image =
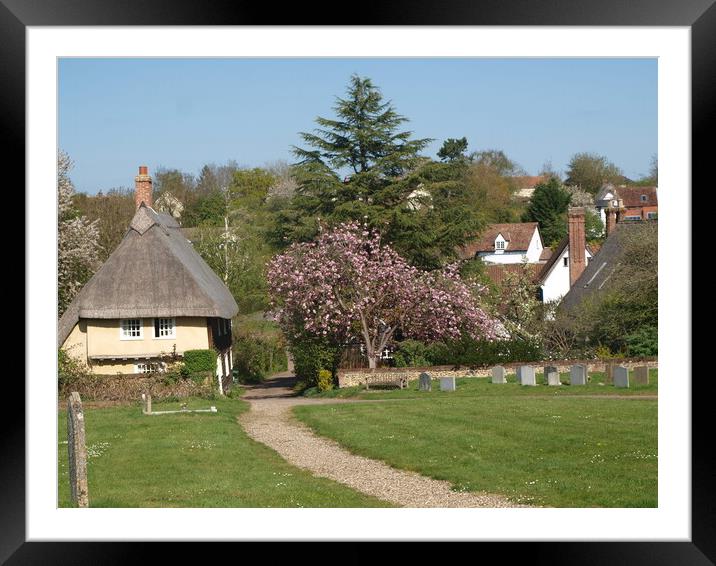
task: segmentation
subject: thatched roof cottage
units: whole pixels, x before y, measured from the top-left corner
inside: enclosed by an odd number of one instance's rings
[[[162,370],[162,359],[173,352],[180,356],[188,349],[216,349],[218,357],[217,372],[224,384],[231,374],[231,320],[238,312],[237,303],[222,281],[203,260],[183,234],[177,221],[170,215],[156,212],[152,207],[151,178],[143,165],[135,179],[135,199],[137,210],[122,241],[74,299],[60,319],[58,331],[58,346],[65,348],[69,354],[85,361],[95,373],[141,373]]]

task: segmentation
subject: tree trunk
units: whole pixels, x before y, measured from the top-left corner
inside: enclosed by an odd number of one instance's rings
[[[368,357],[369,367],[371,369],[376,369],[377,365],[377,356],[370,356]]]

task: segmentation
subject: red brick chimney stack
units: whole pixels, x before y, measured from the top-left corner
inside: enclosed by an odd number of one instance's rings
[[[586,246],[585,223],[585,210],[582,206],[577,208],[570,208],[568,212],[568,245],[569,263],[570,287],[573,286],[586,267],[586,259],[585,250]]]
[[[149,176],[147,166],[139,166],[139,173],[135,178],[135,203],[137,210],[143,201],[147,207],[153,207],[152,186],[151,176]]]
[[[622,217],[625,210],[622,199],[614,199],[605,210],[606,216],[606,236],[609,236],[614,231],[616,224],[622,220]]]

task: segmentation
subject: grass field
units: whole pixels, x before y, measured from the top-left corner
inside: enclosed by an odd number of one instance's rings
[[[657,392],[655,369],[650,376],[650,385],[621,389],[608,385],[597,385],[604,376],[594,376],[592,384],[582,387],[523,387],[516,384],[492,385],[487,378],[458,379],[456,392],[440,392],[438,382],[433,383],[433,392],[419,392],[415,381],[405,390],[342,393],[363,398],[397,400],[393,402],[295,407],[295,415],[319,434],[336,440],[354,453],[383,460],[395,467],[416,471],[429,476],[450,481],[456,490],[489,491],[506,495],[516,502],[555,507],[657,507],[657,400],[637,399],[639,395],[654,396]]]
[[[90,506],[95,507],[372,507],[389,506],[383,502],[359,493],[330,480],[318,478],[288,464],[269,448],[248,438],[236,420],[237,415],[248,409],[248,404],[242,400],[222,399],[211,400],[193,399],[188,402],[188,409],[216,406],[218,413],[193,413],[144,416],[139,405],[92,409],[85,407],[86,439],[88,454],[88,479]],[[70,507],[67,458],[66,411],[60,411],[58,447],[58,506]],[[179,403],[154,403],[154,411],[180,409]]]
[[[538,396],[555,397],[579,395],[630,396],[648,395],[653,396],[658,394],[658,369],[649,369],[649,385],[634,385],[633,378],[629,388],[615,388],[612,384],[605,384],[605,374],[601,372],[590,372],[590,382],[586,385],[573,387],[569,386],[569,373],[560,373],[560,380],[565,385],[557,387],[540,386],[536,387],[518,385],[514,374],[506,374],[507,384],[491,384],[491,377],[469,378],[456,378],[457,389],[453,392],[440,392],[440,379],[432,379],[432,392],[420,392],[418,388],[418,380],[411,381],[407,389],[382,389],[378,386],[373,386],[367,391],[362,387],[349,387],[318,393],[314,389],[307,392],[310,397],[336,398],[383,399],[396,399],[438,397],[448,395],[456,397],[491,396],[503,397],[508,396]],[[535,373],[537,385],[544,385],[544,377],[542,373]]]

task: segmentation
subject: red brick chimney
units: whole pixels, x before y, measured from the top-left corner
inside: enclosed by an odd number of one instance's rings
[[[614,199],[605,210],[606,216],[606,236],[608,237],[614,230],[618,222],[622,220],[622,216],[625,210],[621,199]]]
[[[143,201],[145,205],[149,207],[153,207],[152,186],[152,181],[149,175],[147,166],[139,166],[139,173],[135,178],[135,203],[137,210]]]
[[[568,245],[569,263],[570,287],[573,286],[586,267],[586,257],[585,250],[586,246],[585,223],[585,210],[582,206],[577,208],[570,208],[568,212]]]

